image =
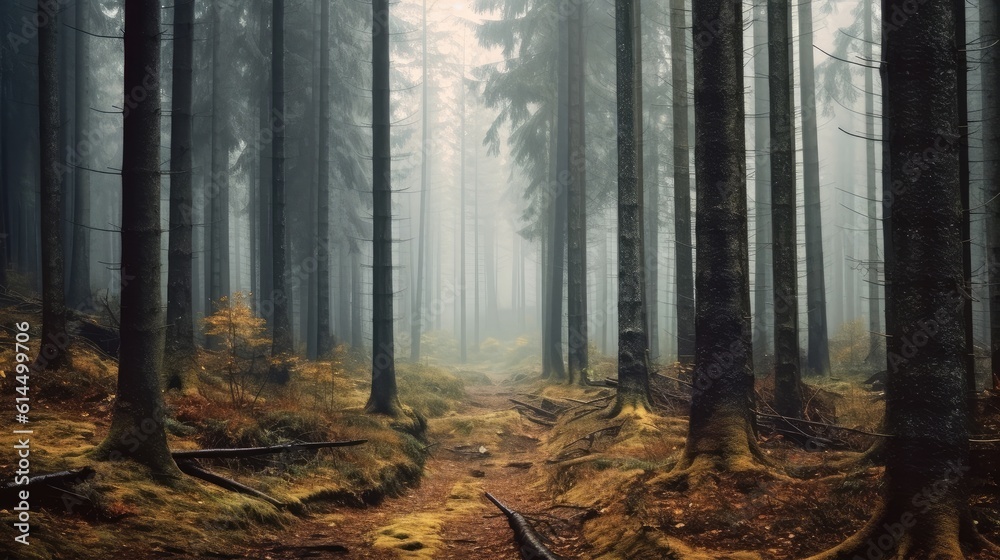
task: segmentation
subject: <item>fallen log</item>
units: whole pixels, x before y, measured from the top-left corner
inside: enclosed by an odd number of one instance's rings
[[[516,405],[523,407],[536,413],[542,416],[544,416],[553,420],[557,419],[557,415],[549,411],[539,407],[511,398],[509,401]]]
[[[12,482],[7,483],[0,487],[0,494],[7,495],[23,490],[28,490],[42,486],[46,486],[54,488],[62,488],[64,485],[71,486],[85,482],[95,476],[95,470],[91,467],[87,466],[80,469],[62,471],[54,473],[40,475],[29,478],[27,484],[15,484]]]
[[[368,440],[349,440],[351,441],[294,443],[263,447],[222,449],[207,449],[184,451],[172,451],[171,454],[176,461],[184,460],[207,458],[242,458],[268,454],[317,449],[353,446],[364,444]]]
[[[260,491],[202,468],[191,461],[178,461],[177,464],[181,471],[189,475],[200,479],[228,490],[256,497],[265,501],[280,509],[286,508],[286,504]]]
[[[509,525],[514,533],[515,540],[519,545],[519,551],[523,560],[563,560],[558,556],[551,552],[544,544],[541,537],[522,514],[508,508],[488,492],[484,494],[506,517]]]

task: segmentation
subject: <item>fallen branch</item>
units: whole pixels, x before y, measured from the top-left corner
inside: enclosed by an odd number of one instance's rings
[[[508,508],[488,492],[484,495],[505,515],[514,534],[515,541],[520,545],[519,549],[522,559],[543,560],[561,560],[561,558],[550,551],[544,544],[541,537],[522,514]]]
[[[537,418],[529,414],[521,413],[522,417],[534,423],[544,426],[549,427],[553,427],[556,425],[555,422],[552,422],[545,420]]]
[[[183,460],[205,458],[240,458],[251,457],[260,455],[328,448],[354,446],[364,444],[368,440],[352,440],[350,441],[295,443],[264,447],[221,449],[207,449],[184,451],[172,451],[171,454],[175,460],[179,461]]]
[[[557,419],[557,415],[549,411],[539,407],[538,407],[512,398],[508,400],[518,406],[520,406],[530,410],[542,416],[544,416],[553,420]]]
[[[182,472],[223,488],[232,491],[256,497],[265,501],[280,509],[286,508],[286,504],[266,494],[255,489],[202,468],[198,466],[192,461],[178,461],[177,464]]]
[[[779,419],[788,422],[792,422],[821,427],[840,430],[848,431],[865,435],[886,438],[894,437],[892,435],[866,431],[858,429],[812,421],[782,416],[775,414],[770,414],[754,411],[755,414],[761,417],[768,418]],[[802,433],[805,435],[810,435]]]
[[[16,484],[12,482],[0,486],[0,494],[5,495],[23,490],[33,489],[42,486],[48,486],[54,488],[59,488],[63,485],[72,486],[87,481],[95,476],[95,470],[91,467],[87,466],[80,469],[62,471],[54,473],[41,475],[29,478],[27,484]]]

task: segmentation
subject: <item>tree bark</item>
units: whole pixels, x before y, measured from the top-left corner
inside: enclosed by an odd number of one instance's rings
[[[160,142],[161,136],[160,61],[161,9],[159,4],[145,0],[125,0],[124,71],[124,91],[125,107],[123,131],[122,186],[120,351],[117,391],[110,429],[105,439],[95,452],[97,457],[109,460],[130,459],[150,467],[154,476],[163,480],[176,479],[180,474],[167,446],[164,419],[165,414],[160,377],[163,315],[161,310],[160,269]]]
[[[70,284],[67,296],[68,304],[73,307],[86,306],[92,296],[90,277],[90,200],[91,182],[90,171],[83,169],[75,169],[73,173],[74,177],[73,212],[73,237],[72,256],[70,266]],[[90,31],[89,10],[93,8],[86,2],[77,2],[75,10],[76,23],[75,50],[76,77],[75,82],[75,148],[72,153],[77,165],[82,168],[89,167],[84,146],[88,144],[87,135],[90,131],[90,90],[91,86],[90,67],[90,38],[86,33],[78,30]]]
[[[565,272],[564,263],[566,254],[568,210],[567,191],[570,179],[569,160],[569,24],[566,18],[560,17],[557,22],[558,48],[554,71],[557,86],[551,142],[554,149],[552,156],[552,176],[550,204],[551,214],[549,241],[547,259],[545,263],[548,268],[548,300],[545,304],[549,312],[548,335],[543,352],[543,377],[559,381],[566,379],[566,371],[562,356],[562,324]]]
[[[615,0],[617,118],[618,119],[618,242],[619,252],[618,275],[619,296],[618,301],[619,335],[617,399],[611,412],[613,416],[630,409],[649,410],[649,379],[648,346],[643,297],[643,252],[641,215],[642,211],[638,177],[638,149],[635,128],[641,124],[637,122],[634,54],[636,35],[634,31],[635,0]]]
[[[993,388],[1000,391],[1000,52],[994,47],[981,51],[983,126],[983,166],[984,180],[987,190],[985,197],[989,202],[987,208],[987,232],[991,367]],[[987,46],[1000,39],[1000,9],[995,2],[980,2],[981,42]]]
[[[802,414],[802,401],[798,323],[797,256],[796,184],[793,73],[791,41],[791,11],[789,0],[768,0],[768,46],[769,70],[771,211],[773,251],[775,349],[774,362],[775,410],[783,417],[800,418]]]
[[[166,332],[167,386],[181,388],[184,384],[184,374],[194,367],[195,350],[192,305],[192,203],[192,142],[193,56],[195,0],[177,0],[174,5],[171,116],[169,233],[168,240],[167,319]]]
[[[962,211],[959,176],[958,79],[956,32],[952,2],[927,2],[884,37],[884,72],[883,89],[887,119],[883,137],[888,145],[891,182],[882,194],[893,215],[889,231],[895,255],[887,264],[892,284],[889,307],[893,313],[887,347],[886,430],[894,436],[884,441],[886,465],[883,499],[867,526],[832,550],[818,555],[814,559],[839,559],[865,555],[874,542],[881,556],[904,559],[964,559],[959,540],[976,538],[968,504],[969,430],[964,358],[965,351],[961,221]],[[912,157],[932,149],[934,163],[914,173]],[[883,0],[882,13],[902,12],[905,0]]]
[[[754,328],[753,332],[755,367],[759,374],[769,372],[771,368],[764,369],[768,356],[773,356],[773,307],[771,195],[770,191],[771,171],[769,163],[771,146],[769,117],[770,106],[768,82],[769,70],[767,51],[767,43],[769,24],[767,17],[767,0],[754,0],[754,68],[755,178],[755,197],[754,201],[755,221]],[[763,44],[763,49],[756,51]]]
[[[799,2],[799,38],[802,111],[803,163],[803,189],[806,245],[808,345],[808,370],[815,375],[828,375],[830,371],[825,280],[822,231],[815,88],[815,78],[813,52],[813,20],[811,0]]]
[[[211,10],[213,24],[212,47],[212,88],[211,175],[205,194],[205,205],[209,218],[206,224],[209,237],[206,286],[207,290],[206,315],[215,312],[214,307],[223,296],[228,296],[230,292],[229,279],[229,162],[230,142],[228,101],[222,89],[228,80],[224,69],[228,63],[222,46],[223,22],[220,3],[212,2]],[[209,346],[214,344],[209,336]]]
[[[567,196],[568,213],[567,227],[568,243],[567,255],[568,359],[568,378],[571,383],[576,380],[585,386],[587,379],[589,342],[588,319],[586,181],[585,106],[585,52],[583,16],[584,3],[579,3],[568,15],[568,54],[570,59],[568,67],[569,77],[568,89],[569,115],[568,129],[569,143],[569,180]]]
[[[373,257],[373,308],[372,388],[366,411],[396,416],[399,408],[395,373],[393,329],[392,241],[391,200],[390,103],[389,4],[389,0],[373,0],[373,93]]]
[[[271,214],[272,238],[272,281],[271,304],[273,308],[272,354],[271,379],[281,385],[289,380],[288,364],[283,360],[292,350],[292,338],[290,317],[288,307],[290,299],[285,280],[286,253],[285,202],[285,133],[284,24],[284,0],[273,0],[272,17],[272,125],[273,129],[272,152]]]
[[[417,237],[418,251],[416,274],[416,289],[413,295],[413,315],[411,325],[411,361],[416,362],[420,360],[420,348],[424,317],[423,303],[424,291],[424,279],[426,275],[426,258],[428,227],[427,228],[429,196],[429,159],[430,152],[429,115],[429,91],[427,17],[427,9],[426,0],[422,2],[422,72],[421,95],[421,185],[419,215],[419,228]]]
[[[871,365],[880,368],[886,357],[882,346],[879,297],[879,271],[877,209],[875,142],[874,87],[874,73],[872,68],[865,68],[865,114],[866,136],[866,163],[868,246],[868,304],[870,337],[869,342],[869,354],[866,361]],[[863,55],[867,61],[873,60],[873,46],[874,42],[873,25],[872,0],[864,0],[863,16],[864,25]]]
[[[968,89],[968,71],[966,49],[966,5],[964,0],[953,0],[954,11],[957,49],[957,104],[959,135],[956,146],[959,160],[959,179],[962,209],[961,236],[962,242],[962,269],[965,293],[970,295],[964,298],[963,326],[966,346],[966,352],[963,357],[965,366],[965,378],[970,397],[974,398],[977,389],[974,332],[972,272],[972,253],[969,152]]]
[[[321,0],[319,114],[317,219],[316,322],[317,354],[321,357],[328,355],[331,350],[332,337],[331,328],[330,259],[330,238],[329,209],[330,196],[329,183],[330,167],[329,162],[331,157],[329,137],[331,132],[330,125],[330,0]]]
[[[57,11],[51,9],[51,2],[40,0],[37,5],[38,26],[38,80],[40,151],[39,155],[41,187],[39,215],[42,263],[42,345],[34,367],[38,370],[55,370],[67,364],[67,351],[69,339],[66,333],[66,315],[64,286],[63,221],[64,211],[62,193],[64,163],[59,153],[60,121],[60,94],[58,57],[59,27]]]
[[[717,33],[695,32],[694,60],[696,207],[697,286],[695,371],[689,429],[685,451],[673,473],[698,480],[707,471],[756,471],[765,462],[756,445],[752,412],[753,394],[753,372],[749,291],[749,267],[747,227],[745,125],[743,63],[742,6],[738,0],[702,0],[694,3],[693,22],[718,22]]]
[[[271,196],[273,163],[261,144],[259,158],[258,185],[258,217],[259,283],[255,301],[260,315],[268,322],[268,326],[273,328],[273,260],[273,233]],[[275,131],[272,117],[271,96],[273,89],[269,66],[272,60],[264,54],[261,58],[259,67],[260,77],[258,82],[259,96],[258,116],[259,120],[259,129],[273,134]],[[265,0],[261,5],[259,20],[258,39],[262,53],[268,53],[271,39],[268,26],[273,8]]]
[[[689,363],[694,359],[695,341],[695,306],[691,230],[690,167],[688,83],[687,74],[686,21],[684,0],[671,0],[670,24],[671,30],[672,113],[674,125],[673,133],[675,246],[676,272],[677,346],[678,360],[682,363]]]

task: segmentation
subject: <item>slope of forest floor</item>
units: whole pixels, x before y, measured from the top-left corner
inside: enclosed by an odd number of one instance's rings
[[[368,439],[359,447],[280,455],[255,461],[206,461],[203,466],[263,491],[289,505],[283,509],[188,478],[171,487],[151,483],[141,468],[127,463],[94,463],[85,453],[101,440],[111,419],[116,362],[80,344],[71,371],[40,375],[32,379],[32,474],[95,466],[96,478],[50,500],[32,500],[32,546],[12,551],[14,558],[245,558],[283,560],[306,558],[413,559],[520,559],[505,517],[483,497],[487,491],[529,519],[555,552],[566,558],[727,560],[778,560],[802,558],[836,544],[864,525],[876,500],[883,473],[876,465],[840,472],[832,468],[838,460],[854,458],[878,439],[858,432],[822,431],[816,439],[835,449],[806,452],[787,434],[776,434],[762,421],[761,446],[775,464],[817,468],[823,475],[757,477],[711,476],[693,489],[666,485],[658,477],[670,469],[683,447],[687,430],[685,370],[673,365],[656,376],[654,410],[607,419],[604,414],[614,389],[540,381],[536,358],[527,337],[506,343],[486,339],[472,364],[454,367],[429,359],[423,365],[399,364],[400,399],[427,418],[426,432],[418,435],[361,411],[369,388],[367,361],[340,350],[332,360],[298,363],[289,387],[268,387],[247,401],[235,403],[225,379],[204,370],[195,387],[166,393],[171,448],[233,447],[303,441]],[[878,431],[883,406],[878,393],[865,390],[861,373],[843,373],[808,388],[812,418],[871,432]],[[997,445],[978,445],[973,452],[974,510],[980,532],[999,541]],[[982,435],[1000,432],[1000,405],[996,399],[979,402]],[[596,359],[589,376],[594,383],[615,376],[613,360]],[[4,504],[0,540],[13,543],[12,511]],[[2,324],[38,319],[29,311],[0,311]],[[425,343],[450,358],[453,341],[431,335]],[[766,411],[770,388],[766,378],[758,384],[758,406]],[[14,455],[0,454],[0,473],[14,471]],[[9,343],[2,344],[0,364],[13,364]],[[12,394],[9,370],[0,381],[1,394]],[[0,446],[11,450],[14,439],[0,433]]]

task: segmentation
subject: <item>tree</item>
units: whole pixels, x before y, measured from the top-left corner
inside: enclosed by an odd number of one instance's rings
[[[771,145],[770,154],[772,246],[773,256],[775,348],[774,360],[775,410],[782,416],[797,418],[802,416],[802,404],[798,323],[796,185],[794,134],[794,107],[793,72],[790,31],[791,11],[788,0],[768,0],[768,40],[769,76],[770,130]]]
[[[587,383],[589,333],[587,319],[587,234],[586,195],[585,92],[585,58],[583,16],[584,3],[580,2],[568,15],[568,100],[569,180],[567,192],[568,219],[567,278],[568,334],[568,378],[571,383],[576,379],[581,384]]]
[[[392,251],[391,190],[390,111],[389,71],[390,67],[389,44],[389,0],[373,0],[372,16],[373,80],[372,100],[373,104],[373,247],[372,388],[366,411],[393,416],[398,415],[398,403],[394,358],[393,320]]]
[[[553,109],[553,125],[550,131],[550,145],[553,149],[550,162],[552,170],[550,185],[552,192],[549,205],[550,217],[548,224],[548,241],[545,265],[547,269],[547,301],[543,304],[548,315],[547,324],[543,333],[543,378],[550,378],[558,381],[567,378],[562,355],[563,288],[566,276],[565,260],[566,254],[568,211],[568,189],[570,180],[569,157],[569,68],[570,64],[569,39],[569,23],[567,17],[559,17],[556,25],[558,38],[555,56],[552,61],[556,85],[556,97]]]
[[[211,137],[211,173],[209,185],[205,191],[206,229],[208,233],[206,247],[206,310],[211,311],[215,302],[230,292],[229,248],[229,189],[230,126],[229,106],[232,102],[224,90],[224,85],[231,82],[225,71],[230,65],[222,46],[223,26],[222,8],[219,2],[211,2],[211,15],[213,24],[212,41],[212,100]]]
[[[70,341],[66,333],[66,316],[64,282],[64,261],[62,237],[63,226],[62,175],[62,160],[59,153],[60,113],[58,50],[58,15],[46,0],[39,0],[37,15],[39,19],[38,38],[38,76],[41,198],[39,214],[42,256],[42,345],[36,364],[36,369],[58,369],[67,363],[66,347]]]
[[[803,161],[803,188],[806,248],[808,339],[808,370],[817,375],[828,375],[830,370],[823,247],[819,174],[819,162],[816,113],[815,74],[813,58],[813,29],[812,0],[799,2],[799,38],[802,111]]]
[[[866,170],[867,200],[868,252],[869,282],[868,286],[869,328],[870,333],[868,363],[878,367],[885,357],[881,348],[878,277],[878,245],[876,171],[875,150],[874,81],[873,69],[869,63],[864,71],[865,113],[866,139]],[[874,43],[872,6],[873,0],[864,0],[862,13],[864,33],[863,44],[863,55],[867,61],[873,60],[872,48]]]
[[[814,560],[852,558],[856,555],[870,556],[869,547],[877,546],[881,557],[948,560],[965,558],[960,541],[988,546],[977,538],[968,503],[969,411],[966,403],[964,313],[962,269],[962,211],[959,176],[958,77],[956,30],[952,2],[927,2],[883,38],[883,87],[886,119],[883,138],[888,147],[888,186],[882,194],[892,216],[889,232],[893,254],[886,264],[892,287],[887,294],[893,321],[888,321],[885,427],[894,436],[883,441],[886,464],[882,501],[865,527],[830,551],[814,556]],[[912,154],[933,150],[934,164],[913,172]],[[905,0],[884,0],[883,14],[903,12]],[[916,353],[911,352],[912,338],[922,331],[927,337]],[[932,337],[923,329],[934,328]]]
[[[411,361],[417,362],[420,358],[420,346],[423,327],[423,308],[424,284],[426,273],[427,228],[429,196],[429,167],[428,162],[430,146],[429,112],[429,96],[427,6],[426,0],[422,1],[422,71],[421,94],[421,183],[418,239],[418,252],[416,274],[416,287],[413,300],[413,315],[411,327]]]
[[[754,196],[755,225],[754,278],[754,348],[755,368],[761,372],[766,357],[772,354],[773,313],[772,252],[770,169],[768,163],[770,148],[769,99],[768,80],[770,75],[767,50],[769,22],[767,16],[767,0],[754,0],[753,36],[755,53],[753,57],[754,77],[754,152],[755,157],[754,176],[755,189]]]
[[[984,181],[988,188],[985,196],[990,202],[987,208],[987,233],[990,333],[990,347],[993,388],[1000,390],[1000,54],[995,47],[986,49],[981,54],[983,101],[983,165]],[[1000,39],[1000,8],[993,2],[980,2],[981,37],[984,44],[990,44]]]
[[[272,241],[271,284],[272,288],[271,297],[273,309],[272,342],[272,365],[269,377],[279,383],[286,383],[289,377],[288,367],[281,358],[292,351],[292,335],[288,305],[290,300],[285,281],[286,232],[285,223],[285,150],[284,33],[284,0],[273,0],[272,15],[272,95],[273,119],[271,209]]]
[[[194,17],[195,0],[178,0],[174,5],[173,35],[174,41],[172,69],[173,73],[171,103],[170,190],[168,256],[166,350],[168,386],[181,387],[183,373],[194,365],[195,349],[192,304],[192,202],[192,124]]]
[[[686,448],[671,476],[699,479],[707,471],[746,471],[762,469],[766,461],[757,447],[753,426],[753,374],[749,292],[749,265],[747,227],[745,125],[743,64],[742,5],[738,0],[702,0],[694,3],[693,21],[718,22],[718,33],[696,39],[694,58],[696,217],[697,272],[696,335],[694,386]]]
[[[687,87],[687,48],[685,42],[686,29],[685,0],[671,0],[670,17],[671,34],[672,110],[674,126],[673,132],[675,243],[676,272],[677,344],[679,361],[686,363],[693,359],[695,347],[695,310],[691,231],[690,166],[689,125],[688,121],[689,111]]]
[[[126,0],[124,38],[124,112],[122,170],[121,283],[119,372],[115,402],[110,429],[105,439],[95,451],[96,457],[112,460],[127,458],[148,466],[155,477],[167,480],[181,476],[168,448],[164,423],[164,408],[160,377],[162,323],[160,280],[160,100],[160,5],[142,0]]]
[[[619,326],[618,387],[616,403],[610,412],[613,416],[630,409],[649,409],[649,382],[648,341],[644,313],[643,274],[642,263],[644,256],[640,218],[641,212],[637,160],[639,156],[635,130],[638,125],[635,107],[635,83],[634,44],[637,38],[634,32],[634,0],[615,0],[616,58],[616,86],[618,109],[618,197],[619,295],[618,306]]]
[[[91,188],[90,171],[85,169],[76,169],[74,173],[72,256],[70,266],[70,283],[67,294],[68,304],[75,307],[83,305],[91,298],[90,269],[90,195]],[[76,68],[75,87],[75,144],[77,148],[73,154],[80,160],[77,164],[81,167],[88,167],[85,151],[79,148],[87,141],[85,135],[90,129],[90,91],[91,87],[90,54],[90,36],[85,32],[89,27],[89,13],[92,8],[89,3],[78,1],[75,8],[76,25],[75,48],[75,64]]]
[[[331,351],[331,332],[330,255],[329,192],[330,170],[330,72],[330,0],[321,0],[319,119],[317,211],[317,268],[316,272],[317,284],[317,352],[319,356],[325,356]]]

